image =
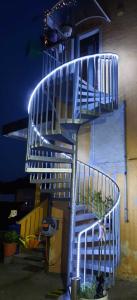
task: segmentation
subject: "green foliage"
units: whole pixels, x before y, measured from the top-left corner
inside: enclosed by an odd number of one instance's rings
[[[94,299],[94,298],[96,294],[96,284],[94,283],[86,283],[86,285],[82,285],[79,292],[79,299],[81,298],[90,299]]]
[[[109,210],[113,205],[113,198],[112,200],[111,196],[105,197],[105,199],[104,201],[102,195],[101,191],[97,192],[94,192],[93,197],[93,210],[95,213],[97,217],[97,218],[102,219],[104,216]]]
[[[96,191],[92,194],[88,194],[86,193],[85,195],[81,194],[79,196],[79,204],[84,204],[88,206],[89,211],[94,212],[96,216],[98,219],[102,219],[107,212],[112,208],[113,204],[113,200],[111,196],[110,195],[105,197],[102,196],[102,192],[100,191]]]
[[[8,231],[4,233],[4,242],[7,243],[16,243],[20,240],[19,239],[18,235],[16,231]]]

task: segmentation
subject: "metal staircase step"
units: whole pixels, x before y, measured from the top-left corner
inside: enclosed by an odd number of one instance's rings
[[[64,118],[64,121],[62,118],[61,123],[61,127],[66,128],[64,129],[74,130],[75,132],[79,129],[82,124],[86,123],[86,121],[88,122],[88,118],[87,120],[85,120],[85,116],[83,119],[82,117],[80,118],[78,117],[74,119],[67,119],[67,122]]]
[[[42,173],[40,174],[45,173],[51,173],[49,174],[54,173],[72,173],[72,169],[70,168],[71,169],[65,168],[40,168],[36,167],[38,168],[33,167],[35,168],[31,167],[26,167],[26,172],[31,173],[29,174],[36,173]]]
[[[82,84],[80,81],[79,84],[79,89],[81,89],[87,91],[88,88],[89,93],[90,92],[93,92],[94,90],[93,86],[89,84],[87,88],[87,86],[88,85],[83,82],[85,82],[84,79]]]
[[[66,196],[66,197],[64,196],[63,198],[62,196],[59,196],[58,197],[56,196],[56,197],[53,197],[51,198],[52,201],[58,201],[61,202],[64,201],[64,202],[70,202],[71,201],[71,197],[68,197]],[[45,193],[45,191],[43,191],[43,193]],[[42,191],[41,191],[42,192]]]
[[[75,222],[77,222],[89,220],[89,221],[93,219],[95,219],[93,220],[97,219],[94,213],[81,213],[83,214],[76,215],[75,218]]]
[[[53,152],[62,153],[73,154],[73,150],[68,148],[63,147],[55,145],[56,144],[46,144],[46,143],[42,145],[37,145],[31,148],[34,149],[39,150],[37,149],[44,150],[48,150]]]
[[[94,222],[94,220],[89,220],[91,221],[87,224],[88,223],[76,226],[75,224],[75,233],[78,233],[85,229],[89,226],[93,224]]]
[[[41,191],[42,191],[46,194],[52,194],[50,195],[57,193],[66,193],[70,192],[70,188],[54,188],[56,189],[53,188],[51,189],[41,189]]]
[[[93,120],[99,117],[100,115],[99,111],[97,109],[99,108],[96,108],[91,111],[87,110],[81,110],[81,117],[84,118],[89,121],[89,120]]]
[[[72,145],[75,145],[75,142],[70,133],[65,131],[64,133],[63,129],[60,133],[56,132],[55,132],[51,134],[48,130],[48,134],[43,136],[45,137],[45,138],[50,141],[57,141],[65,143]]]
[[[112,107],[113,103],[111,102],[109,103],[101,103],[100,105],[100,109],[102,113],[112,112],[113,110],[113,105]]]
[[[111,273],[113,272],[112,263],[108,260],[104,261],[101,261],[100,271],[103,272],[107,273]],[[99,267],[99,262],[98,260],[94,260],[93,262],[89,260],[87,260],[86,263],[86,270],[91,270],[93,269],[94,271],[98,271]],[[85,265],[84,266],[84,261],[81,257],[80,266],[81,267],[79,268],[84,269]],[[76,260],[74,260],[74,268],[76,268]]]
[[[110,248],[107,244],[106,248],[105,246],[102,246],[102,247],[100,250],[98,245],[98,247],[91,248],[90,246],[90,248],[88,247],[86,248],[86,255],[107,255],[105,256],[111,255],[115,255],[116,253],[116,249],[113,248],[111,244],[111,246]],[[81,248],[80,253],[82,255],[84,255],[85,253],[85,248]],[[73,255],[77,255],[77,249],[73,249]]]
[[[34,161],[34,162],[36,161],[41,162],[58,163],[65,164],[63,163],[68,164],[72,164],[72,158],[70,157],[71,158],[56,157],[51,157],[41,156],[35,155],[37,156],[33,155],[30,155],[27,160],[28,161]]]
[[[36,184],[34,183],[43,184],[49,184],[64,183],[70,183],[71,181],[71,179],[70,178],[64,179],[66,178],[59,178],[55,179],[57,178],[45,179],[47,178],[43,179],[33,179],[32,177],[31,182],[31,183]]]
[[[100,233],[96,232],[95,231],[94,236],[90,235],[88,236],[87,234],[87,240],[86,238],[87,243],[98,242],[99,240],[99,234]],[[109,241],[107,242],[112,241],[113,241],[113,237],[112,234],[106,233],[106,241]],[[84,234],[81,238],[81,243],[85,243],[85,239]],[[76,243],[77,245],[78,237],[75,237],[74,241],[75,245]]]
[[[77,104],[78,106],[83,105],[88,105],[89,106],[91,104],[95,104],[93,103],[99,104],[99,101],[96,99],[92,98],[88,98],[88,101],[87,98],[83,98],[82,96],[82,99],[78,98],[77,100]]]
[[[79,86],[80,88],[82,84],[82,87],[87,89],[88,86],[88,90],[93,91],[94,91],[94,88],[91,84],[87,83],[88,82],[83,79],[79,77]]]
[[[98,101],[102,101],[104,103],[110,103],[112,101],[112,97],[102,92],[96,91],[92,91],[94,92],[88,92],[90,93],[84,92],[79,92],[78,95],[79,97],[78,98],[79,102],[81,97],[84,100],[92,101],[94,98],[97,102],[98,99]]]
[[[75,226],[75,233],[79,233],[81,231],[85,229],[89,226],[95,223],[97,221],[91,220],[91,222],[81,225],[77,226]],[[106,224],[105,227],[107,229],[109,229],[109,224]],[[98,231],[98,225],[96,225],[96,228],[94,230]],[[91,230],[90,233],[91,235]]]
[[[78,93],[79,96],[88,96],[88,98],[91,97],[95,98],[93,97],[96,95],[98,95],[99,98],[99,91],[93,91],[95,90],[91,91],[86,91],[88,90],[84,91],[79,90]]]
[[[87,206],[84,204],[77,204],[75,210],[76,208],[76,212],[81,211],[82,211],[85,210],[83,211],[87,210]]]

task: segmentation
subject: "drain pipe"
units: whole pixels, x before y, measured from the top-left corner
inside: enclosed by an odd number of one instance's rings
[[[126,137],[127,127],[126,112],[126,101],[124,101],[124,148],[125,158],[124,156],[125,162],[124,178],[124,220],[125,222],[129,222],[128,215],[128,198],[127,183],[127,148]]]

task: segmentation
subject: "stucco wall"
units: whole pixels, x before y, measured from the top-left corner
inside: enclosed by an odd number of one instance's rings
[[[101,116],[93,122],[91,129],[91,133],[92,141],[90,147],[90,162],[92,165],[97,167],[105,173],[111,175],[115,179],[117,174],[121,173],[124,174],[125,172],[125,131],[124,124],[125,126],[124,117],[124,103],[122,103],[117,110],[115,110],[111,113],[106,114]]]
[[[118,1],[105,1],[112,21],[110,25],[104,25],[102,29],[102,51],[110,51],[119,54],[119,100],[126,100],[127,109],[126,114],[127,123],[126,126],[126,135],[127,157],[127,183],[128,201],[129,223],[124,223],[124,215],[123,196],[121,199],[121,255],[122,253],[121,262],[121,266],[119,270],[119,275],[129,277],[137,277],[137,240],[136,236],[137,228],[137,2],[132,0],[123,1],[123,16],[118,16],[120,10],[118,7]],[[121,192],[123,195],[123,182],[122,175],[119,174],[118,179],[120,186]]]
[[[137,1],[129,0],[122,1],[124,5],[122,15],[118,16],[120,11],[118,7],[118,1],[103,0],[111,19],[111,23],[102,24],[100,27],[102,38],[102,52],[112,52],[119,55],[119,101],[126,100],[126,145],[127,153],[126,151],[127,159],[127,189],[128,211],[128,218],[129,222],[126,223],[124,219],[124,189],[125,179],[122,168],[116,175],[116,178],[121,190],[121,265],[118,274],[121,277],[137,277],[137,198]],[[92,130],[90,126],[86,128],[82,128],[79,134],[79,153],[78,157],[85,162],[90,162],[92,156],[91,152],[93,135],[91,134]],[[100,123],[100,132],[102,127]],[[120,126],[118,130],[122,130]],[[110,147],[113,146],[110,142]],[[105,137],[109,139],[109,136]],[[106,133],[107,135],[107,128]],[[121,151],[120,158],[121,158]]]

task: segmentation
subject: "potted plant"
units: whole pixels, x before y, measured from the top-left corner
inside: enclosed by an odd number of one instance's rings
[[[94,299],[94,298],[96,294],[96,284],[94,283],[86,283],[85,285],[81,285],[79,293],[79,299],[81,300],[90,299]]]
[[[4,251],[4,257],[9,257],[13,256],[16,252],[17,246],[17,242],[18,244],[19,239],[18,235],[16,231],[8,231],[4,233],[4,243],[3,247]]]
[[[100,278],[98,278],[97,281],[97,283],[93,282],[94,283],[86,283],[86,284],[81,286],[80,288],[79,295],[79,299],[81,300],[85,300],[89,299],[92,300],[96,299],[103,300],[108,300],[108,297],[106,291],[103,289],[102,284],[103,283],[105,282],[100,281]]]

